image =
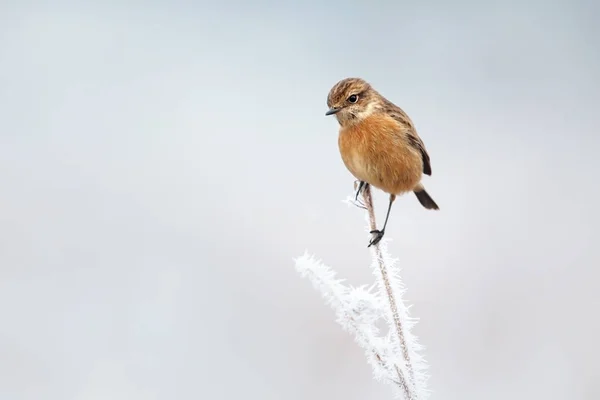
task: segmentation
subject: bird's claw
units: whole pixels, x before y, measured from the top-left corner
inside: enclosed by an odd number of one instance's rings
[[[353,203],[356,207],[366,210],[367,210],[367,208],[364,203],[360,200],[357,200],[353,201]]]
[[[374,230],[370,231],[370,233],[375,235],[371,240],[369,243],[368,247],[371,247],[372,245],[376,245],[380,242],[384,235],[385,231],[383,229],[382,231],[378,230]]]
[[[366,182],[362,181],[357,181],[359,182],[355,197],[355,201],[359,200],[358,199],[359,194],[366,188]],[[356,180],[354,186],[356,190]]]

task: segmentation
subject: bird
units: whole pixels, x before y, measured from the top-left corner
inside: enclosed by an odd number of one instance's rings
[[[383,96],[369,83],[361,78],[352,77],[342,79],[333,85],[328,94],[326,116],[334,115],[339,124],[338,145],[342,161],[347,169],[359,182],[356,197],[370,185],[390,195],[385,221],[382,228],[369,231],[373,235],[367,247],[380,243],[385,233],[392,206],[397,196],[413,191],[422,206],[429,210],[439,210],[439,207],[426,190],[422,182],[423,175],[431,176],[432,172],[430,157],[422,140],[416,131],[415,124],[401,108]]]

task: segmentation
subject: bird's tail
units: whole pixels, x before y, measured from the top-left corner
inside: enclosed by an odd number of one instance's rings
[[[434,201],[421,184],[419,184],[414,190],[414,192],[421,205],[427,209],[439,210],[439,208],[435,201]]]

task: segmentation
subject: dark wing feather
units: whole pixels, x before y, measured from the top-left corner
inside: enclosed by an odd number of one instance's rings
[[[421,139],[412,132],[408,132],[407,136],[410,144],[418,150],[420,151],[422,157],[423,167],[423,173],[431,176],[432,171],[431,169],[430,158]]]
[[[387,110],[389,115],[406,127],[406,132],[409,144],[419,151],[421,153],[423,165],[423,173],[430,176],[432,173],[430,158],[426,150],[424,143],[416,133],[414,125],[409,117],[402,109],[390,102],[386,101]]]

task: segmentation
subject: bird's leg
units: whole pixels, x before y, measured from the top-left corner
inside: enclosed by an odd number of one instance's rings
[[[364,181],[359,181],[359,184],[357,192],[356,191],[355,201],[357,201],[359,195],[363,189],[364,187],[366,190],[366,186],[369,185]]]
[[[364,202],[358,199],[359,194],[365,190],[368,186],[368,183],[367,183],[363,181],[358,181],[359,183],[358,189],[355,197],[354,204],[358,207],[366,210],[367,209],[365,205],[364,206]],[[354,187],[356,190],[356,181],[355,180]]]
[[[388,208],[384,224],[382,229],[380,230],[375,229],[375,230],[370,231],[371,234],[375,234],[375,235],[371,240],[368,246],[369,247],[372,245],[376,245],[383,238],[389,217],[392,205],[396,197],[394,194],[390,194],[390,196]]]

